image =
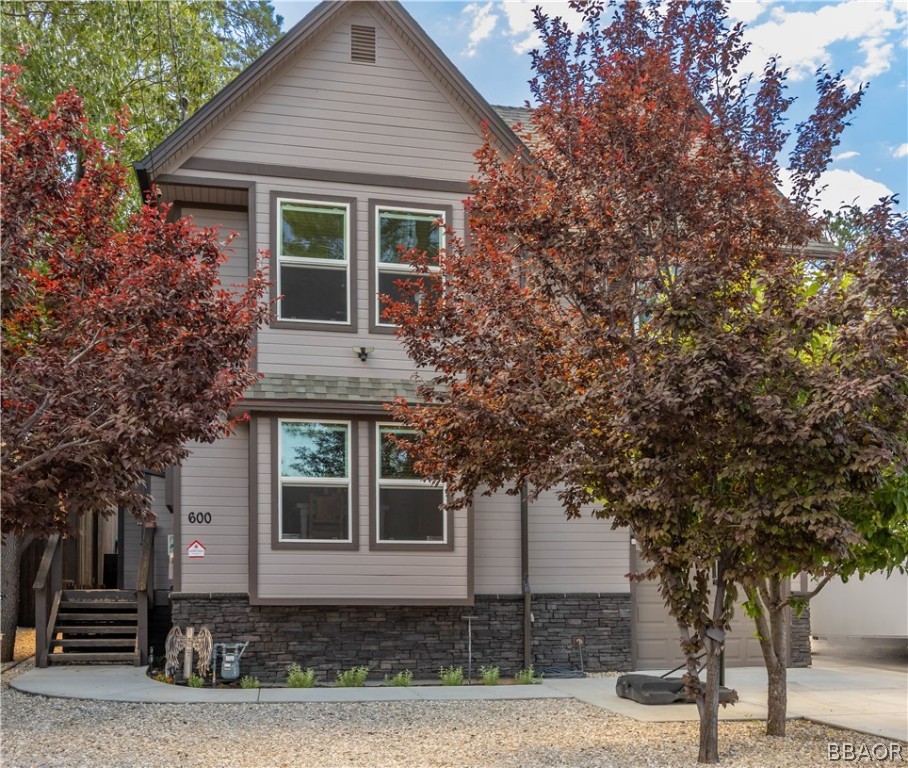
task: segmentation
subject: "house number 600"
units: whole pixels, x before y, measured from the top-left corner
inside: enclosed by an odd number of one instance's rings
[[[191,524],[210,524],[212,521],[212,516],[210,512],[200,513],[190,512],[188,515],[188,522]]]

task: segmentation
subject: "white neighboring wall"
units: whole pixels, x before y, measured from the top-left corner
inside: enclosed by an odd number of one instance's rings
[[[869,575],[862,580],[854,578],[845,583],[838,579],[831,580],[810,603],[812,636],[825,637],[908,638],[908,574],[893,573],[890,577],[879,571]]]

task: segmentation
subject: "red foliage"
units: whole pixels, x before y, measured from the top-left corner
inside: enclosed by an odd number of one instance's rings
[[[144,206],[117,226],[126,187],[126,170],[119,161],[119,147],[127,127],[125,115],[103,141],[89,134],[80,98],[72,90],[57,97],[47,117],[36,115],[24,100],[18,82],[20,68],[7,67],[2,82],[2,198],[3,532],[47,533],[68,528],[75,516],[91,510],[107,515],[121,505],[138,516],[147,515],[141,486],[142,470],[162,470],[186,456],[186,441],[210,441],[229,432],[228,410],[256,378],[250,364],[257,327],[267,319],[266,282],[261,265],[247,286],[221,287],[217,273],[225,258],[216,230],[197,230],[189,220],[167,222],[167,207]]]
[[[638,577],[658,578],[667,605],[687,635],[688,682],[710,701],[701,708],[701,759],[715,759],[717,688],[698,689],[694,656],[706,649],[709,669],[718,664],[710,629],[727,630],[742,582],[752,595],[800,571],[832,572],[860,539],[853,517],[884,475],[908,462],[908,228],[887,199],[856,221],[854,239],[841,258],[813,266],[810,243],[821,231],[810,210],[819,178],[862,91],[848,95],[840,78],[820,73],[818,107],[801,126],[787,163],[795,183],[790,201],[778,192],[780,154],[786,145],[784,75],[772,60],[754,83],[735,72],[746,51],[721,2],[652,2],[576,2],[587,18],[584,31],[574,36],[561,22],[537,15],[543,46],[534,56],[536,101],[526,139],[533,152],[504,157],[490,138],[478,153],[479,169],[469,206],[470,244],[449,236],[441,262],[443,296],[424,290],[421,276],[412,281],[407,301],[391,302],[387,312],[410,356],[425,371],[420,402],[397,402],[395,415],[422,431],[417,469],[447,484],[452,505],[467,504],[476,492],[557,489],[570,516],[588,504],[618,527],[630,527],[651,569]],[[429,270],[424,254],[410,255],[419,274]]]

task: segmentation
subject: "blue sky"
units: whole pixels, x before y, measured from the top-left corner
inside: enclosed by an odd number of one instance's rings
[[[865,206],[890,193],[897,193],[903,210],[908,199],[908,8],[907,0],[842,0],[838,2],[767,0],[733,0],[729,11],[732,19],[747,24],[746,38],[753,47],[744,64],[748,70],[759,72],[769,55],[778,54],[783,65],[790,68],[789,93],[799,98],[789,113],[793,124],[804,118],[814,104],[814,71],[823,64],[833,71],[842,70],[852,87],[862,82],[871,84],[862,105],[835,152],[835,159],[822,180],[828,187],[820,200],[821,206],[833,209],[853,201]],[[404,6],[488,101],[495,104],[520,105],[530,97],[527,82],[531,76],[529,52],[538,44],[532,22],[532,7],[541,4],[549,15],[563,15],[570,23],[572,14],[566,2],[530,0],[492,0],[485,2],[437,2],[433,0],[404,0]],[[316,6],[316,2],[274,2],[276,11],[285,18],[284,29],[288,29]]]

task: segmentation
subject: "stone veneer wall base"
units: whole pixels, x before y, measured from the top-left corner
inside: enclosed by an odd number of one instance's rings
[[[173,623],[181,627],[207,625],[216,643],[250,642],[241,662],[242,673],[256,676],[264,683],[281,683],[291,662],[315,669],[321,682],[333,682],[337,671],[363,665],[369,667],[371,680],[409,668],[417,678],[435,678],[440,666],[462,666],[466,673],[468,661],[467,615],[472,615],[472,655],[474,679],[481,666],[499,666],[504,677],[523,668],[523,597],[518,595],[477,595],[473,606],[251,606],[246,593],[171,593]],[[572,639],[582,634],[584,666],[587,671],[629,670],[631,653],[631,602],[629,594],[591,594],[541,594],[533,596],[533,666],[580,669],[579,651]]]
[[[810,609],[808,604],[799,617],[792,612],[790,635],[790,667],[797,668],[810,667],[812,662],[811,647],[810,614]]]

